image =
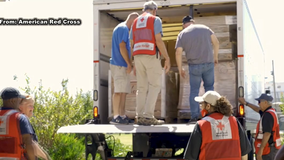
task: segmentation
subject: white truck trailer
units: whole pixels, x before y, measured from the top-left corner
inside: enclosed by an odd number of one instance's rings
[[[183,17],[187,15],[191,15],[197,23],[201,23],[207,25],[214,30],[220,42],[219,63],[217,68],[216,84],[215,89],[223,95],[227,96],[235,109],[234,113],[247,131],[249,139],[252,141],[252,137],[249,131],[254,129],[259,118],[259,115],[250,109],[239,104],[237,100],[238,96],[244,96],[250,102],[257,102],[253,99],[264,92],[264,65],[265,67],[264,53],[255,27],[246,0],[156,0],[159,7],[157,14],[163,21],[164,40],[166,44],[174,43],[178,34],[182,28],[181,22]],[[93,96],[94,118],[84,125],[64,126],[59,129],[57,133],[80,133],[86,135],[86,155],[91,154],[94,156],[97,152],[101,153],[102,159],[118,159],[118,157],[114,157],[105,143],[104,133],[131,133],[133,136],[133,150],[129,152],[127,159],[183,159],[183,154],[175,155],[175,151],[181,148],[185,148],[194,126],[193,124],[189,125],[179,121],[157,126],[121,125],[114,125],[108,124],[108,118],[112,115],[111,102],[111,82],[109,68],[109,59],[111,55],[111,47],[112,31],[115,26],[126,19],[127,15],[132,12],[142,13],[143,4],[148,0],[93,0],[94,35],[93,44],[93,67],[94,79]],[[178,102],[170,108],[179,108],[176,112],[176,119],[183,119],[182,113],[186,113],[184,117],[190,117],[190,112],[188,115],[188,101],[181,97],[188,97],[189,90],[185,89],[187,86],[185,80],[179,79],[178,72],[173,70],[176,80],[176,88],[178,88]],[[166,94],[171,94],[171,89],[167,89],[165,77],[163,80],[163,85],[158,106],[160,110],[156,117],[167,119],[169,100]],[[167,158],[163,157],[158,157],[158,150],[162,148],[168,148],[171,153]],[[171,59],[174,64],[174,46],[167,46]],[[92,144],[87,143],[88,137],[91,137]],[[252,151],[249,155],[249,160],[253,159]]]

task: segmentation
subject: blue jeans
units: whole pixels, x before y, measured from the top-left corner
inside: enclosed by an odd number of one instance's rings
[[[210,90],[214,90],[214,63],[205,63],[203,64],[189,65],[189,75],[190,91],[189,102],[190,106],[191,116],[192,119],[199,118],[200,114],[201,114],[200,111],[199,103],[194,100],[195,97],[199,95],[201,80],[202,79],[204,83],[205,92],[209,91]]]

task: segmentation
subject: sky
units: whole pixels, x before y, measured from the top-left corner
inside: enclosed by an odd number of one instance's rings
[[[283,14],[281,12],[283,9],[284,1],[278,0],[271,0],[267,1],[251,0],[247,0],[250,10],[252,16],[260,38],[262,43],[266,58],[266,74],[269,80],[272,80],[271,72],[272,70],[272,60],[274,60],[274,70],[276,82],[284,82],[284,75],[282,70],[284,66],[283,59],[284,61],[283,51],[283,42],[282,37],[284,37],[284,32],[282,32],[283,28],[283,21],[280,21]]]
[[[92,41],[93,35],[92,30],[93,22],[92,13],[93,15],[92,0],[86,0],[82,1],[76,0],[58,0],[56,5],[43,0],[39,1],[29,1],[25,0],[25,3],[11,0],[10,2],[0,2],[0,17],[11,18],[45,18],[43,19],[65,17],[69,19],[81,19],[82,23],[80,26],[61,25],[55,26],[0,26],[0,69],[1,67],[0,89],[7,86],[24,87],[26,83],[25,79],[25,75],[30,76],[31,86],[37,86],[42,79],[42,84],[45,89],[49,88],[53,90],[61,90],[61,83],[62,79],[69,79],[68,87],[72,94],[81,89],[85,91],[92,90],[93,79],[92,78],[93,56]],[[18,76],[17,81],[13,80],[14,75]],[[68,8],[66,5],[68,2]]]
[[[30,77],[31,86],[38,86],[40,79],[45,89],[50,88],[53,90],[61,90],[61,79],[69,79],[68,87],[70,91],[74,93],[79,89],[83,89],[83,91],[91,91],[93,87],[93,77],[92,24],[92,17],[89,16],[93,13],[90,0],[57,0],[57,6],[43,0],[30,2],[25,0],[25,3],[20,3],[19,0],[12,0],[9,2],[0,2],[0,17],[9,18],[29,18],[33,17],[42,18],[55,18],[64,17],[81,19],[83,23],[79,26],[0,26],[0,66],[1,70],[0,85],[1,89],[7,86],[21,87],[25,87],[25,73]],[[282,18],[283,2],[280,0],[261,1],[257,0],[247,0],[253,18],[266,55],[266,74],[271,77],[270,73],[271,69],[271,62],[274,58],[276,82],[284,82],[284,74],[282,74],[282,69],[284,65],[282,58],[284,33],[282,27]],[[16,81],[12,79],[15,75],[18,77]],[[66,6],[67,1],[69,5]]]

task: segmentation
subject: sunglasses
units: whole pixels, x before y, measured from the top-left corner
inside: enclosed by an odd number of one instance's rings
[[[259,103],[266,101],[264,100],[258,100],[258,104],[261,104]]]

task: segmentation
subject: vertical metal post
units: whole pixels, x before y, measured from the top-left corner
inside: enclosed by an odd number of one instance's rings
[[[272,60],[272,73],[271,73],[273,77],[273,82],[274,94],[275,102],[277,102],[277,98],[276,89],[275,78],[274,65],[274,60]],[[274,105],[274,107],[275,107],[275,106]]]
[[[190,5],[189,10],[189,15],[193,18],[194,18],[194,14],[193,11],[194,13],[193,6],[194,5]]]

